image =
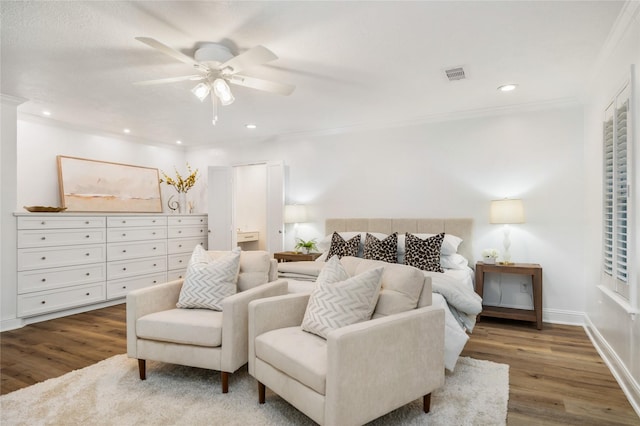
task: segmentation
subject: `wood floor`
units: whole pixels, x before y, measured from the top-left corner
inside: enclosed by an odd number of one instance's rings
[[[546,324],[542,332],[526,323],[488,319],[483,319],[477,326],[462,355],[510,364],[510,393],[508,409],[508,425],[640,425],[640,421],[606,366],[592,345],[581,327]],[[126,352],[125,305],[119,305],[99,310],[35,324],[0,334],[1,378],[1,393],[4,394],[94,363],[112,356]]]

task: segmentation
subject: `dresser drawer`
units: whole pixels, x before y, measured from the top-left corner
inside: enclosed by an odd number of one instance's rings
[[[171,270],[167,272],[167,282],[174,281],[180,279],[184,279],[186,275],[186,269],[177,269],[175,270]]]
[[[167,218],[164,216],[123,216],[117,217],[111,216],[107,218],[107,228],[118,227],[139,227],[162,226],[166,226],[167,222]]]
[[[147,287],[166,282],[167,273],[157,273],[159,274],[154,274],[131,278],[111,281],[107,282],[107,299],[113,299],[126,296],[129,291]]]
[[[106,296],[105,283],[103,282],[63,289],[38,292],[22,295],[18,295],[17,304],[18,317],[24,317],[36,315],[74,307],[82,305],[105,301]]]
[[[165,256],[156,257],[110,262],[107,263],[107,279],[109,280],[133,276],[152,273],[166,272],[167,268],[167,257]]]
[[[86,265],[69,267],[35,270],[18,272],[18,293],[21,294],[39,291],[72,286],[106,280],[106,265],[104,263]]]
[[[167,255],[167,240],[155,240],[153,241],[145,241],[126,243],[111,243],[107,245],[107,260],[110,261],[130,259],[154,256]]]
[[[207,216],[193,216],[168,216],[168,226],[186,226],[207,225]]]
[[[18,249],[18,253],[17,266],[19,271],[42,268],[48,268],[90,264],[106,261],[106,251],[105,244],[97,244],[99,245],[68,246],[64,246],[52,248],[32,249]]]
[[[103,216],[88,217],[78,216],[64,216],[64,214],[60,214],[54,216],[50,215],[44,216],[21,216],[17,218],[17,229],[51,229],[90,228],[104,228],[106,223],[106,218]]]
[[[205,237],[207,234],[207,226],[185,226],[183,227],[177,227],[169,228],[168,234],[168,238],[173,238],[200,237]]]
[[[186,253],[182,254],[174,254],[168,256],[168,270],[179,269],[186,269],[187,266],[191,257],[191,253]]]
[[[68,245],[89,244],[104,243],[106,238],[106,228],[93,229],[53,230],[19,230],[17,236],[18,248],[44,247],[51,246]]]
[[[167,239],[167,231],[166,227],[147,227],[145,228],[107,228],[107,242],[122,242],[146,240]]]
[[[204,238],[174,239],[168,240],[168,254],[187,253],[192,253],[196,245],[201,245],[205,250],[207,246],[206,237]]]

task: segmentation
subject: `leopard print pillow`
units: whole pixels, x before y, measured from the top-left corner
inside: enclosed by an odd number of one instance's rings
[[[444,233],[437,234],[424,240],[409,233],[406,233],[406,251],[404,260],[404,264],[416,267],[423,270],[444,273],[440,263],[440,254],[442,243],[444,239]]]
[[[373,235],[368,233],[366,234],[364,246],[364,252],[363,256],[365,259],[378,260],[390,263],[397,263],[397,231],[384,239],[380,240]]]
[[[335,231],[332,236],[331,245],[327,254],[326,261],[327,261],[336,254],[340,259],[343,256],[352,256],[357,257],[358,253],[361,236],[357,235],[347,241],[346,241]]]

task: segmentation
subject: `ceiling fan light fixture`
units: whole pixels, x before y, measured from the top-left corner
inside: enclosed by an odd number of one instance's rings
[[[219,98],[222,105],[229,105],[234,102],[235,99],[228,85],[224,79],[219,78],[213,81],[213,88],[215,95]]]
[[[203,102],[209,94],[211,89],[209,85],[205,83],[200,83],[194,87],[191,91],[201,102]]]

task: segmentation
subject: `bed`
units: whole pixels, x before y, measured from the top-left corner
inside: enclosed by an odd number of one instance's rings
[[[383,218],[332,218],[325,221],[325,232],[327,236],[320,241],[319,248],[323,251],[327,249],[326,241],[335,231],[346,236],[361,233],[363,242],[366,232],[379,235],[389,235],[396,231],[400,237],[407,233],[422,235],[444,233],[452,238],[455,236],[462,240],[455,249],[455,256],[449,252],[441,257],[444,273],[422,271],[432,279],[433,305],[445,308],[445,368],[453,372],[459,356],[469,338],[467,333],[471,333],[475,325],[476,316],[482,311],[482,300],[474,291],[474,279],[472,247],[473,220],[465,218],[425,219]],[[288,279],[290,292],[311,292],[316,278],[324,263],[325,255],[313,261],[279,263],[278,268],[280,277]],[[402,263],[402,250],[399,243],[399,263]]]

